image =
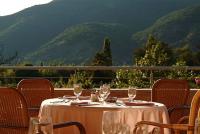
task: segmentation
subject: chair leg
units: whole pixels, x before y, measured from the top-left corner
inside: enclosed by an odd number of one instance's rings
[[[80,133],[81,134],[86,134],[86,131],[84,127],[81,123],[77,122],[76,122],[70,121],[72,122],[65,122],[57,124],[54,124],[53,127],[55,129],[66,127],[75,125],[73,126],[75,126],[79,129]]]

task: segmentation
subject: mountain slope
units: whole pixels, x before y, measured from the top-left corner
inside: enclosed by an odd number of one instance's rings
[[[200,19],[200,5],[196,5],[198,6],[194,6],[177,11],[171,13],[159,19],[150,27],[149,28],[135,34],[134,34],[133,38],[140,43],[144,42],[149,34],[151,34],[155,36],[157,38],[172,45],[178,46],[177,45],[189,44],[192,47],[190,48],[195,48],[195,46],[200,45]]]
[[[54,60],[56,59],[64,62],[70,64],[70,63],[79,64],[83,64],[88,62],[91,61],[91,57],[93,57],[97,51],[101,50],[102,44],[103,46],[103,41],[105,37],[109,37],[111,40],[111,46],[113,57],[114,63],[117,64],[124,64],[130,62],[131,59],[126,56],[131,57],[133,46],[134,45],[130,46],[130,38],[131,34],[132,33],[128,32],[128,28],[124,26],[119,24],[97,23],[87,23],[83,24],[80,24],[66,29],[60,34],[51,40],[51,41],[44,45],[36,51],[30,54],[29,55],[26,59],[27,60],[28,59],[34,61],[38,61],[40,58],[40,61],[47,61],[47,63],[49,59]],[[123,54],[126,53],[126,55]]]
[[[200,3],[200,0],[164,0],[166,1],[158,0],[150,0],[152,1],[144,0],[95,0],[54,0],[52,3],[44,5],[35,6],[31,8],[22,11],[16,14],[4,17],[0,17],[0,47],[4,49],[5,54],[10,55],[17,51],[20,59],[36,51],[43,46],[49,42],[63,32],[63,30],[80,24],[97,22],[100,23],[111,23],[124,25],[128,27],[127,34],[131,31],[133,33],[142,30],[150,25],[158,18],[170,12],[196,3]],[[120,45],[126,44],[130,46],[129,50],[133,48],[134,42],[126,42],[125,39],[131,37],[127,37],[124,39],[120,38],[125,41]],[[87,39],[85,40],[94,39],[95,44],[99,44],[100,40],[102,41],[102,36],[98,41],[92,34],[91,37],[87,37]],[[85,38],[81,39],[72,41],[81,44],[85,44],[80,41],[84,41]],[[72,63],[77,62],[75,57],[73,61],[69,59]],[[116,37],[111,41],[117,42]],[[128,54],[124,50],[124,55]],[[89,45],[92,47],[96,47],[91,44]],[[95,50],[98,48],[91,48]],[[63,55],[64,58],[67,54]],[[49,52],[48,55],[52,55]]]

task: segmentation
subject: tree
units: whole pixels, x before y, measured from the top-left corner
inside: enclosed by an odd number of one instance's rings
[[[167,44],[156,39],[152,36],[150,35],[148,39],[144,48],[145,51],[143,56],[139,57],[139,55],[136,60],[135,58],[136,64],[136,65],[143,66],[160,66],[173,64],[173,55],[172,50]],[[141,72],[144,74],[138,77],[149,76],[150,78],[150,86],[153,82],[153,75],[155,76],[159,76],[164,75],[166,74],[159,71],[155,72],[150,71],[152,72]],[[141,79],[143,78],[139,78],[137,79]]]
[[[110,46],[110,40],[109,38],[105,38],[104,41],[103,47],[101,51],[96,53],[96,55],[95,55],[93,60],[92,63],[93,66],[112,66],[112,56]]]
[[[94,58],[91,64],[94,66],[112,66],[112,57],[110,45],[111,43],[109,38],[105,38],[104,40],[103,49],[96,53],[96,56],[95,54]],[[93,79],[94,82],[95,83],[99,84],[99,83],[103,81],[105,82],[109,82],[111,81],[113,76],[113,72],[111,71],[94,71],[94,73],[93,78],[98,78],[97,80]]]
[[[3,49],[1,47],[0,49],[0,65],[8,64],[11,63],[15,58],[16,60],[17,54],[17,53],[14,55],[9,57],[5,57],[3,53]],[[4,69],[6,70],[2,69],[0,71],[0,76],[2,77],[6,77],[13,76],[14,75],[14,71],[12,70]],[[8,85],[8,83],[15,83],[15,80],[11,79],[7,80],[9,79],[4,79],[0,80],[1,85],[2,84],[4,84]]]
[[[199,66],[200,64],[200,50],[196,50],[198,51],[194,54],[195,59],[194,57],[194,64],[195,66]]]
[[[5,57],[3,54],[3,50],[1,47],[0,52],[0,65],[7,64],[11,62],[12,61],[17,58],[18,55],[17,52],[12,56],[8,57]]]
[[[172,57],[172,51],[169,47],[168,44],[165,43],[155,39],[153,36],[149,36],[149,37],[146,44],[145,49],[145,51],[144,56],[140,57],[141,58],[136,59],[136,64],[142,66],[154,66],[165,65],[169,65],[171,61]]]
[[[137,63],[138,60],[145,55],[145,48],[143,47],[139,47],[141,48],[135,48],[133,52],[133,58],[134,56],[133,63]]]
[[[112,56],[110,46],[110,39],[109,38],[105,38],[103,48],[103,55],[105,56],[102,56],[106,59],[104,59],[105,61],[105,65],[108,66],[112,66]]]
[[[195,52],[192,52],[189,47],[188,45],[184,45],[184,46],[177,48],[174,50],[175,55],[176,59],[176,63],[177,62],[183,61],[186,62],[186,65],[190,65],[190,66],[194,65],[195,61]]]

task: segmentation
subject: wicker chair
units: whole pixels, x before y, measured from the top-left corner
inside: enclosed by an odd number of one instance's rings
[[[17,86],[17,89],[21,92],[25,99],[27,103],[29,111],[30,116],[36,116],[38,115],[40,106],[43,100],[50,98],[52,98],[54,93],[54,88],[50,81],[46,79],[42,79],[38,78],[36,79],[24,79],[19,82]]]
[[[0,88],[0,134],[27,134],[28,132],[29,120],[29,116],[26,102],[24,98],[21,94],[21,93],[16,90],[17,89],[9,88]],[[66,123],[62,123],[53,125],[54,130],[55,129],[70,126],[74,125],[78,127],[81,134],[85,134],[85,130],[83,126],[78,122],[64,122]]]
[[[170,117],[170,122],[173,123],[177,123],[180,118],[186,115],[189,115],[189,106],[186,105],[189,94],[189,86],[187,80],[171,79],[161,79],[157,81],[156,81],[153,86],[152,89],[152,101],[159,102],[165,104],[168,109],[168,110]]]
[[[174,132],[177,134],[179,134],[181,130],[183,131],[187,131],[187,134],[194,134],[195,119],[197,118],[198,111],[200,107],[200,90],[198,90],[194,96],[192,100],[191,105],[189,117],[189,122],[186,124],[162,124],[153,122],[145,121],[141,121],[137,123],[136,124],[134,131],[134,134],[136,134],[136,133],[138,129],[139,128],[143,125],[150,125],[155,126],[161,128],[161,132],[159,133],[164,134],[163,128],[164,130],[164,128],[168,128],[176,131]]]

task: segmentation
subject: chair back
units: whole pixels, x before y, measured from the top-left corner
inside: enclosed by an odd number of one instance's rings
[[[152,88],[152,101],[159,102],[165,104],[167,108],[169,108],[178,105],[184,105],[188,102],[187,101],[189,94],[189,86],[187,80],[171,79],[160,79],[155,82]]]
[[[189,94],[189,86],[187,80],[173,79],[161,79],[157,81],[156,81],[153,86],[152,89],[152,101],[163,103],[168,109],[168,110],[170,117],[170,122],[173,123],[177,123],[181,117],[186,116],[184,115],[189,115],[189,110],[184,109],[182,108],[186,105]]]
[[[193,126],[195,126],[195,121],[198,115],[198,112],[200,108],[200,90],[198,90],[194,96],[191,103],[190,113],[189,117],[189,121],[188,125]],[[188,133],[186,134],[193,134],[193,131],[188,131]],[[200,113],[199,114],[200,116]]]
[[[3,134],[20,134],[26,132],[27,134],[27,131],[29,123],[29,117],[27,107],[27,105],[24,98],[23,97],[16,89],[10,88],[0,88],[0,133]],[[21,130],[19,129],[20,127],[21,129]]]
[[[36,78],[38,79],[24,79],[19,82],[17,86],[17,88],[23,95],[27,103],[28,107],[29,108],[36,107],[40,107],[41,104],[43,100],[54,97],[53,96],[54,90],[54,88],[50,81],[46,79],[42,79]]]

